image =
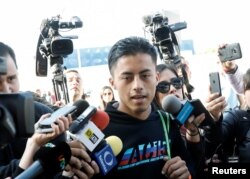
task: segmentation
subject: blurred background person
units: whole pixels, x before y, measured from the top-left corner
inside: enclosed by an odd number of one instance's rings
[[[80,73],[76,70],[67,70],[65,73],[67,83],[69,99],[69,102],[73,102],[73,103],[78,100],[81,99],[83,92],[83,84],[82,79]]]
[[[114,93],[112,87],[108,86],[103,86],[105,87],[102,87],[100,95],[100,104],[98,108],[101,110],[105,110],[108,103],[115,100]]]

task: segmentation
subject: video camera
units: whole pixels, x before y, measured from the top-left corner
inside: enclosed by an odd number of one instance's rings
[[[48,62],[49,60],[53,77],[52,81],[55,94],[57,102],[63,98],[66,103],[70,102],[69,101],[67,90],[66,80],[63,72],[66,68],[63,65],[63,58],[72,53],[74,49],[73,48],[73,43],[71,39],[75,39],[79,37],[75,36],[70,36],[64,37],[59,34],[59,29],[70,29],[81,28],[83,24],[79,17],[73,16],[69,22],[60,22],[60,16],[57,16],[50,19],[46,19],[42,21],[41,26],[41,33],[38,40],[36,55],[36,76],[47,76]],[[60,94],[61,90],[63,94],[62,98]]]
[[[36,75],[39,76],[47,76],[47,65],[49,59],[51,68],[54,64],[60,64],[54,69],[53,73],[57,74],[56,73],[61,70],[59,66],[63,64],[63,57],[65,57],[73,52],[73,43],[71,39],[75,39],[79,37],[75,36],[72,36],[64,37],[60,35],[59,30],[60,29],[71,29],[80,28],[84,25],[83,24],[79,17],[75,16],[73,16],[69,22],[62,22],[60,21],[60,17],[58,14],[58,16],[43,20],[41,24],[41,34],[40,34],[37,46],[36,59]]]
[[[14,139],[17,138],[21,138],[30,137],[34,132],[35,117],[34,112],[34,103],[32,94],[28,92],[21,92],[19,93],[13,93],[7,94],[1,93],[0,96],[0,129],[1,133],[0,140],[0,146],[2,146],[10,142]]]
[[[159,53],[161,59],[166,63],[172,63],[178,66],[181,61],[180,56],[180,51],[177,39],[174,32],[184,29],[188,26],[186,22],[180,22],[170,25],[168,23],[168,17],[166,17],[159,13],[157,13],[153,15],[147,15],[143,17],[143,22],[145,25],[145,30],[146,32],[150,32],[153,38],[152,40],[154,45],[156,46]]]

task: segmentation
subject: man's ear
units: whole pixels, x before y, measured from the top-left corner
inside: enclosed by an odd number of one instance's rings
[[[112,87],[112,88],[116,90],[116,88],[114,84],[114,80],[113,77],[110,77],[109,80],[109,82]]]
[[[157,84],[159,82],[160,74],[159,72],[156,72],[156,78]]]

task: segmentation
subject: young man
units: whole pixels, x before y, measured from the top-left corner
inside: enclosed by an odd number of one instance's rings
[[[118,91],[119,98],[119,102],[112,102],[107,106],[106,111],[110,117],[110,123],[104,130],[105,136],[116,135],[123,141],[123,148],[121,152],[117,157],[118,165],[105,176],[96,176],[96,178],[135,178],[171,178],[188,179],[191,175],[191,168],[190,159],[188,155],[176,123],[171,120],[165,120],[166,131],[164,131],[164,126],[157,111],[153,108],[152,103],[156,90],[158,79],[156,71],[156,66],[157,54],[153,45],[143,38],[137,37],[130,37],[118,41],[111,49],[108,58],[108,64],[111,75],[110,82],[113,88]]]
[[[78,71],[76,70],[69,70],[65,72],[67,82],[69,97],[70,102],[74,102],[73,103],[78,100],[81,99],[83,92],[83,88],[82,79]]]

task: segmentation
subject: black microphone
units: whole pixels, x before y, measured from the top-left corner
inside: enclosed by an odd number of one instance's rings
[[[84,125],[88,123],[88,122],[91,118],[97,111],[96,107],[92,106],[88,106],[82,113],[83,114],[80,114],[76,120],[74,120],[70,126],[69,131],[70,132],[74,134],[78,132],[79,130],[83,128]]]
[[[54,147],[48,146],[50,147],[43,147],[38,150],[34,157],[35,162],[28,168],[15,178],[18,179],[30,179],[35,178],[41,174],[45,174],[46,176],[51,178],[59,172],[63,171],[67,164],[68,164],[71,157],[71,150],[69,146],[66,142],[62,142]]]
[[[80,99],[82,100],[77,100],[73,105],[70,103],[60,108],[54,112],[47,118],[39,122],[38,127],[36,130],[38,132],[43,133],[48,132],[52,132],[51,124],[55,122],[58,117],[62,116],[66,116],[69,114],[73,115],[72,116],[72,119],[75,120],[89,105],[87,101]]]
[[[192,100],[188,101],[189,100],[183,101],[183,105],[181,102],[175,95],[167,95],[169,96],[165,96],[162,101],[162,108],[167,112],[172,114],[180,125],[183,125],[186,121],[191,115],[194,115],[195,117],[203,113],[205,113],[205,120],[198,126],[201,128],[207,126],[213,125],[214,123],[214,121],[210,114],[206,109],[199,99]]]
[[[91,117],[91,120],[87,119],[87,123],[86,121],[83,120],[84,124],[86,122],[86,123],[80,130],[75,133],[70,133],[72,132],[68,131],[68,134],[73,138],[81,142],[86,148],[90,154],[90,155],[97,163],[100,169],[102,175],[106,175],[111,169],[115,167],[117,163],[116,156],[122,149],[122,142],[119,138],[115,136],[111,136],[106,139],[104,139],[105,135],[103,134],[101,130],[102,130],[108,126],[109,120],[109,116],[106,112],[99,110],[97,110],[95,114]]]

